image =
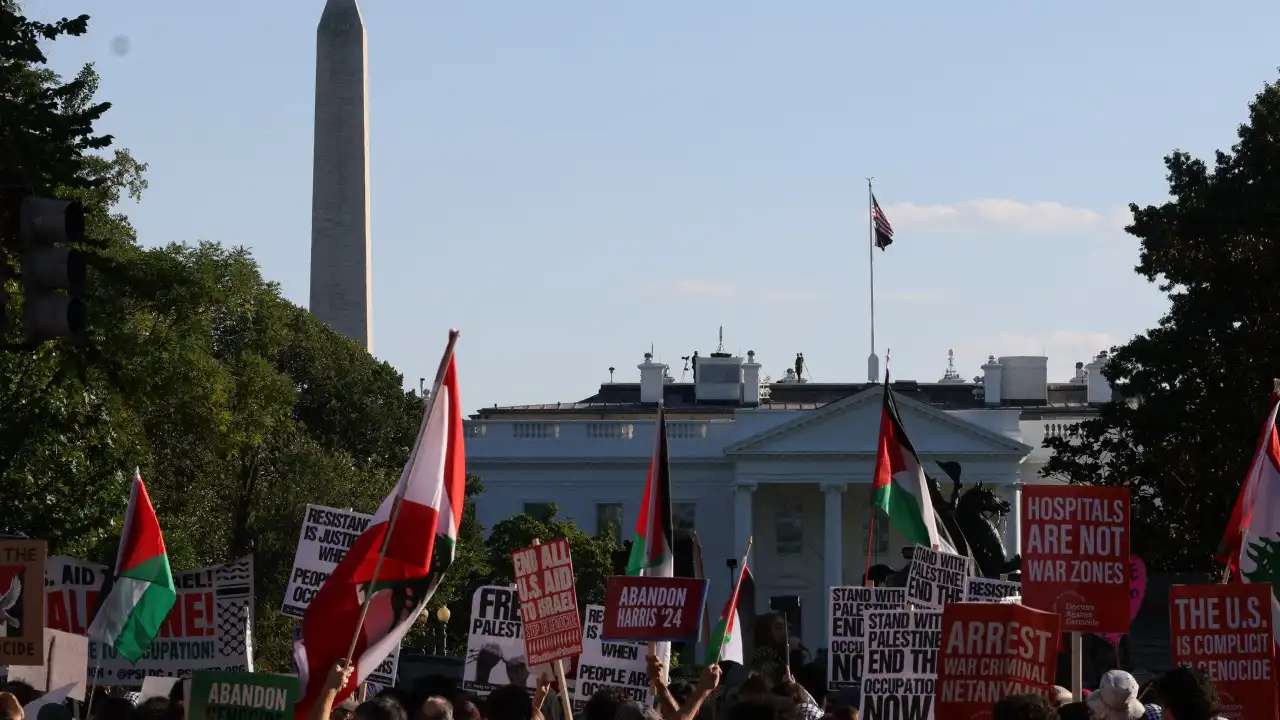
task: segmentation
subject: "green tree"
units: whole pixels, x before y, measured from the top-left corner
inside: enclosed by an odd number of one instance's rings
[[[1177,150],[1165,158],[1171,200],[1157,206],[1130,205],[1134,221],[1126,230],[1142,241],[1137,272],[1169,295],[1170,309],[1157,326],[1117,348],[1103,371],[1115,389],[1133,401],[1106,404],[1097,418],[1080,423],[1069,437],[1047,439],[1044,446],[1055,452],[1042,474],[1082,484],[1097,484],[1130,488],[1133,497],[1132,548],[1155,569],[1208,571],[1257,443],[1274,377],[1280,376],[1280,303],[1271,281],[1280,275],[1280,150],[1274,138],[1280,126],[1280,85],[1268,83],[1249,106],[1249,120],[1238,128],[1238,141],[1229,152],[1216,152],[1212,165]]]

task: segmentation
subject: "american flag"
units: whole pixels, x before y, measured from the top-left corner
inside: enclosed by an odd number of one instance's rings
[[[893,229],[874,196],[872,194],[872,217],[875,237],[874,242],[876,247],[883,250],[893,242]]]

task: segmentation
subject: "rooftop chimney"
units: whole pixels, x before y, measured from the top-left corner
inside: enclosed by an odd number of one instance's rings
[[[756,362],[754,350],[748,350],[746,362],[742,364],[741,400],[744,406],[758,406],[761,400],[760,375],[761,365]]]
[[[1002,383],[1003,367],[992,354],[985,364],[981,366],[983,373],[984,404],[990,406],[998,406],[1002,404]]]
[[[1107,351],[1101,351],[1085,368],[1085,381],[1087,385],[1086,400],[1091,405],[1098,405],[1107,403],[1112,400],[1112,389],[1102,370],[1110,360]]]
[[[644,403],[658,403],[663,399],[665,383],[664,379],[668,366],[664,364],[653,362],[653,354],[647,351],[644,355],[644,362],[637,366],[641,373],[640,392],[640,400]]]

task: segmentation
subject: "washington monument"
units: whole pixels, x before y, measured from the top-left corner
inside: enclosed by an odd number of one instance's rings
[[[310,311],[333,330],[352,339],[372,353],[372,331],[368,116],[367,93],[367,49],[364,25],[356,0],[327,0],[317,30],[316,75],[310,285]]]

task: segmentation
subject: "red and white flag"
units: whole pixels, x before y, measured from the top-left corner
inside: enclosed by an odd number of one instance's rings
[[[443,363],[441,378],[429,402],[419,434],[396,489],[384,501],[370,523],[314,597],[301,624],[301,636],[295,643],[294,653],[304,696],[295,708],[295,719],[305,720],[319,697],[330,666],[347,655],[358,624],[361,630],[351,659],[355,669],[347,686],[338,694],[335,704],[343,701],[396,649],[430,599],[454,558],[456,539],[463,512],[466,470],[462,420],[452,348],[457,334],[452,333]],[[361,608],[367,596],[371,598],[364,622],[360,625]],[[379,557],[385,542],[387,550],[379,568]]]

